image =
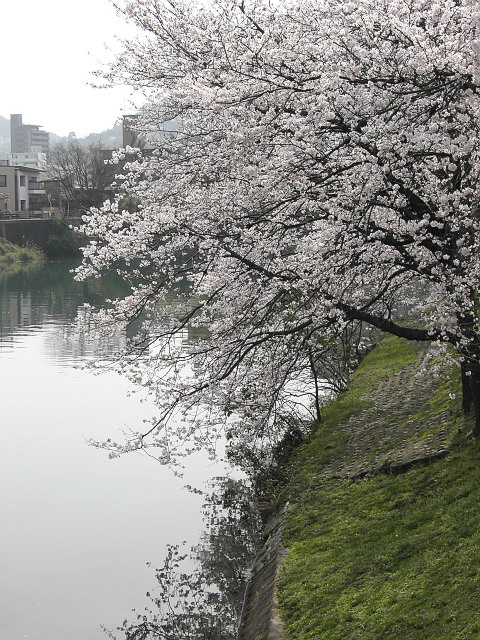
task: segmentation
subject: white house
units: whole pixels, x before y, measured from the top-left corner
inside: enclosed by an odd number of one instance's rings
[[[23,166],[11,166],[7,165],[6,161],[0,161],[0,217],[29,217],[39,211],[41,212],[41,202],[45,197],[45,192],[43,183],[39,182],[38,178],[40,171],[34,168]],[[12,213],[6,214],[7,210]]]

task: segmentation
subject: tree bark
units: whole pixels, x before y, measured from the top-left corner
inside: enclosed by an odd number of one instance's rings
[[[339,301],[336,305],[338,309],[342,311],[349,320],[359,320],[367,323],[383,331],[408,340],[423,341],[432,341],[442,337],[439,331],[429,331],[422,329],[400,325],[386,318],[381,317],[364,310],[355,308]]]
[[[464,362],[462,362],[461,367],[462,398],[462,409],[464,413],[469,413],[471,409],[473,399],[472,392],[471,377],[467,375],[466,367]]]
[[[470,386],[474,410],[475,414],[475,422],[473,430],[471,435],[474,437],[480,437],[480,370],[475,369],[472,373]]]

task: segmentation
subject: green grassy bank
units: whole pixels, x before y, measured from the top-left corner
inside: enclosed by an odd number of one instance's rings
[[[35,269],[42,265],[45,259],[44,254],[36,248],[32,247],[22,248],[10,243],[4,239],[0,237],[0,277],[14,274],[23,271],[27,271]]]
[[[375,402],[375,390],[381,388],[391,376],[416,360],[419,346],[388,336],[363,362],[354,375],[349,390],[325,409],[324,422],[308,442],[297,451],[292,467],[288,496],[294,505],[286,523],[284,544],[290,551],[279,582],[280,610],[289,640],[415,640],[471,639],[480,637],[478,606],[480,589],[480,445],[464,437],[472,426],[461,412],[459,375],[456,370],[444,371],[426,405],[420,409],[412,403],[410,420],[428,423],[428,430],[435,430],[435,417],[443,412],[448,417],[441,427],[448,430],[449,453],[443,458],[427,464],[415,464],[404,472],[394,475],[386,471],[355,479],[341,479],[322,474],[322,466],[340,454],[349,435],[342,427],[348,418]]]

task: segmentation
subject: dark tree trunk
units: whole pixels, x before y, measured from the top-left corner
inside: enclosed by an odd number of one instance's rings
[[[475,421],[474,426],[471,434],[474,438],[480,436],[480,337],[477,331],[478,314],[476,308],[476,292],[472,290],[471,295],[473,312],[458,317],[458,324],[462,331],[462,333],[468,340],[468,345],[465,350],[460,349],[459,354],[462,359],[461,365],[462,399],[462,408],[465,413],[469,413],[473,405]]]
[[[476,369],[472,373],[471,378],[471,382],[470,387],[472,396],[472,400],[475,414],[475,422],[472,434],[473,437],[480,437],[480,371]]]
[[[462,410],[466,413],[470,412],[473,400],[471,377],[467,375],[467,369],[464,362],[462,362],[461,367],[462,398]]]

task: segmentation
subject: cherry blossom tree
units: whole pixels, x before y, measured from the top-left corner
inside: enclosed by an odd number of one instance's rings
[[[479,241],[480,8],[475,0],[279,0],[213,0],[207,3],[184,0],[128,0],[118,9],[141,30],[138,40],[125,42],[123,51],[105,77],[108,82],[126,82],[144,95],[147,106],[139,123],[141,136],[152,134],[153,151],[147,156],[131,149],[120,180],[139,207],[125,211],[117,201],[107,202],[86,221],[85,232],[96,239],[87,246],[79,277],[97,276],[112,267],[134,282],[131,295],[99,316],[104,323],[126,324],[142,316],[144,329],[120,364],[155,393],[161,412],[158,420],[122,443],[105,442],[114,454],[152,444],[161,448],[161,459],[168,463],[181,442],[189,443],[185,450],[207,445],[225,428],[229,437],[252,441],[279,427],[281,414],[293,397],[288,391],[306,388],[317,355],[354,321],[405,338],[450,348],[461,363],[465,411],[473,404],[477,416],[473,435],[480,435],[480,342],[478,321]],[[178,410],[185,418],[176,430],[168,426],[168,417]],[[163,122],[176,119],[179,130],[161,136]],[[181,331],[200,336],[185,345]]]

